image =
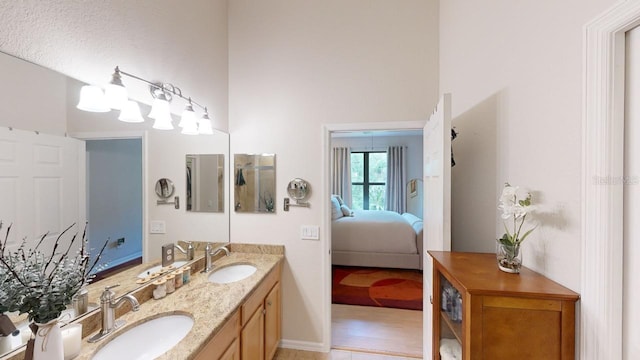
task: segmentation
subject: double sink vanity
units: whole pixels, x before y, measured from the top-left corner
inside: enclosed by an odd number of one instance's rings
[[[284,257],[284,247],[275,245],[226,244],[229,255],[222,253],[214,258],[213,268],[204,274],[205,258],[202,244],[197,244],[195,260],[178,263],[190,266],[191,275],[189,281],[160,299],[154,299],[153,293],[155,286],[152,280],[143,283],[139,276],[151,269],[156,271],[158,263],[144,264],[133,267],[88,286],[90,303],[98,303],[106,287],[117,285],[112,291],[116,293],[116,300],[126,295],[132,295],[139,304],[137,311],[132,311],[131,302],[124,301],[122,306],[115,309],[115,317],[127,323],[97,342],[87,341],[102,328],[102,312],[99,307],[75,319],[72,323],[82,323],[82,344],[77,360],[94,359],[156,358],[161,359],[273,359],[281,337],[281,270]],[[0,358],[4,360],[25,359],[24,347]]]

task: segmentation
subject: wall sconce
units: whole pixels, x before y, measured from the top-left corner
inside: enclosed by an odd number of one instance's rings
[[[187,101],[178,126],[182,129],[181,133],[189,135],[206,134],[213,134],[212,123],[207,108],[181,93],[181,89],[169,83],[155,83],[123,71],[116,67],[109,84],[103,89],[95,85],[86,85],[82,87],[79,102],[76,107],[81,110],[92,112],[108,112],[112,110],[120,110],[119,120],[124,122],[137,123],[144,122],[138,103],[128,98],[128,93],[122,81],[122,75],[141,81],[149,85],[151,95],[154,99],[148,117],[155,120],[152,128],[162,130],[174,130],[170,109],[170,103],[175,96]],[[198,119],[194,110],[194,104],[204,111],[202,117]]]

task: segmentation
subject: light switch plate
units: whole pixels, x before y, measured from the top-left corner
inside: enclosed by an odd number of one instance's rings
[[[319,240],[319,226],[313,225],[302,225],[301,228],[301,239],[306,240]]]
[[[150,233],[155,234],[165,234],[166,232],[166,225],[165,221],[159,221],[155,220],[157,221],[150,221]]]

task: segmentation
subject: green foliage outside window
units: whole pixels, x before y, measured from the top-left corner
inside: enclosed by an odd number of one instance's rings
[[[385,202],[385,194],[387,171],[387,156],[386,152],[353,152],[351,156],[352,199],[352,208],[359,210],[384,210]]]

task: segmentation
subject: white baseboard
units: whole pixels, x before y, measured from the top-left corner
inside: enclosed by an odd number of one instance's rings
[[[325,348],[324,344],[315,342],[298,341],[294,340],[288,340],[284,339],[280,341],[280,347],[288,349],[308,351],[327,353],[330,350]]]

